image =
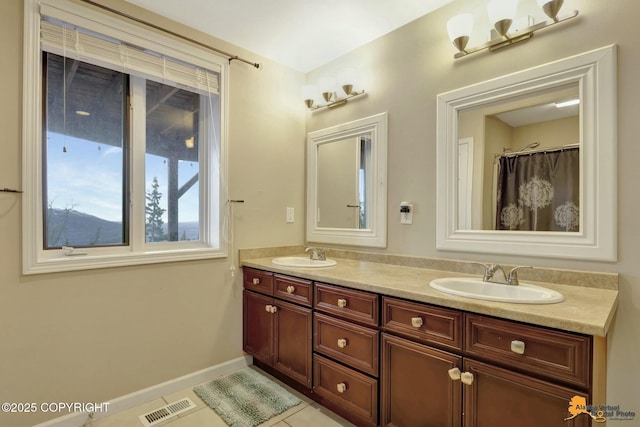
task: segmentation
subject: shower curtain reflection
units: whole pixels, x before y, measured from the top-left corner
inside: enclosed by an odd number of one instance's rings
[[[499,160],[497,191],[496,230],[547,231],[578,232],[580,227],[580,167],[579,147],[573,147],[506,155],[501,156]]]

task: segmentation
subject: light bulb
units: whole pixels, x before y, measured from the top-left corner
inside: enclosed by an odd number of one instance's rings
[[[555,21],[557,20],[557,15],[562,7],[564,0],[537,0],[538,5],[544,12],[547,16]]]
[[[338,82],[341,87],[346,95],[351,95],[355,86],[357,86],[357,74],[355,68],[345,68],[338,73]]]
[[[468,13],[467,14],[463,14],[452,17],[447,23],[447,29],[450,39],[456,48],[460,51],[464,51],[465,48],[473,29],[473,15]]]
[[[325,101],[329,102],[331,99],[336,89],[337,83],[336,79],[333,77],[326,76],[320,78],[318,85],[321,93]]]
[[[315,97],[317,92],[317,90],[316,86],[312,85],[304,85],[301,89],[301,96],[303,101],[304,101],[308,108],[310,108],[313,106]]]

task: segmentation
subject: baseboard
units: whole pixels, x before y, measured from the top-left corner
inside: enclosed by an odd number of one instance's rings
[[[76,412],[38,424],[32,427],[80,427],[87,423],[118,413],[169,394],[191,387],[248,366],[252,364],[252,356],[243,356],[175,379],[123,396],[114,399],[108,402],[108,412],[96,412],[92,419],[89,412]]]

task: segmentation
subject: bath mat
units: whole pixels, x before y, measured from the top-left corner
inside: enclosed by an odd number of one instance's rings
[[[299,399],[274,382],[250,368],[245,368],[236,372],[194,387],[194,392],[224,420],[230,427],[254,427],[289,409],[301,403]]]

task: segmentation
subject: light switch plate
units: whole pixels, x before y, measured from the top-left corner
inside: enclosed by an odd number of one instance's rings
[[[286,210],[286,223],[294,223],[294,208],[292,207],[287,207]]]

